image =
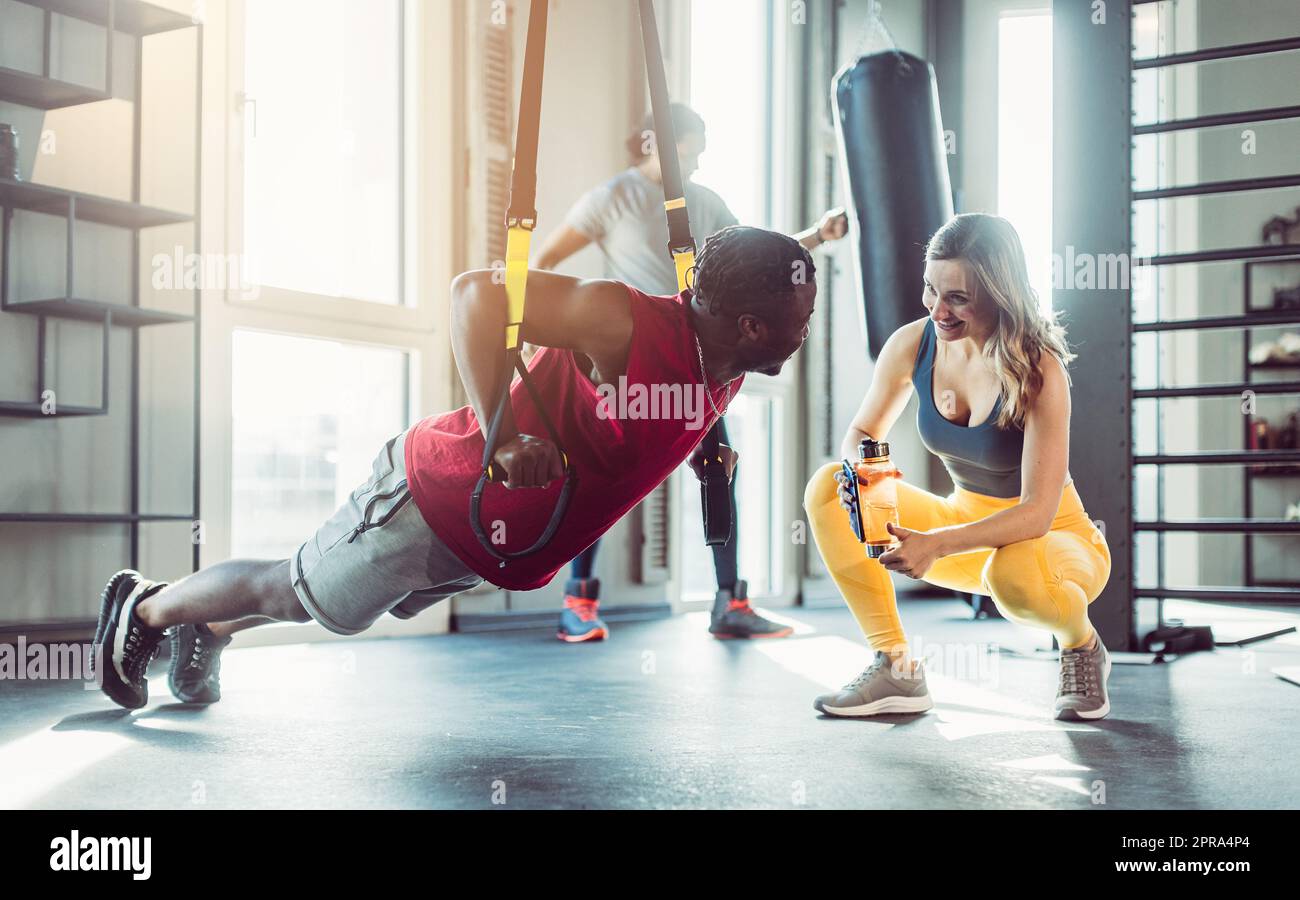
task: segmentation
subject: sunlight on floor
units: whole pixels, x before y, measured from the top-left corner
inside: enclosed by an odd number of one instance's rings
[[[1090,727],[1065,725],[1049,718],[1050,708],[1046,699],[1042,707],[1015,700],[979,683],[948,676],[938,672],[927,671],[926,678],[935,702],[936,730],[950,741],[988,734],[1045,731],[1091,731]],[[872,653],[866,646],[841,637],[826,635],[811,638],[756,644],[758,650],[791,673],[801,676],[825,689],[835,689],[871,664]],[[996,687],[995,677],[986,683]]]
[[[56,731],[52,728],[46,728],[0,746],[0,808],[19,809],[27,807],[45,793],[128,746],[129,738],[120,735],[96,731]]]

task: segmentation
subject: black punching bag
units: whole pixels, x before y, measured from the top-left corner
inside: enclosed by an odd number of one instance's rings
[[[849,190],[850,223],[856,223],[857,245],[856,263],[863,294],[863,326],[871,359],[877,358],[887,338],[902,325],[926,314],[921,305],[925,246],[930,236],[953,215],[952,203],[935,78],[930,64],[912,55],[893,50],[863,55],[840,71],[834,79],[834,103],[839,146]]]

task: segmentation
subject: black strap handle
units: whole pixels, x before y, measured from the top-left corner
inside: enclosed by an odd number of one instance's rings
[[[719,421],[709,431],[701,443],[704,459],[704,470],[700,477],[701,483],[701,504],[706,546],[725,545],[730,542],[733,531],[733,522],[730,481],[720,452]]]
[[[539,136],[548,0],[531,0],[510,197],[505,219],[509,239],[507,255],[507,295],[513,289],[512,251],[517,246],[521,277],[518,308],[508,318],[506,340],[506,366],[486,434],[481,474],[471,495],[470,506],[471,526],[481,545],[504,567],[506,562],[536,553],[549,543],[562,523],[577,484],[577,476],[563,447],[559,434],[545,408],[519,352],[519,329],[523,323],[527,268],[528,234],[536,225],[536,164]],[[511,396],[511,380],[516,369],[565,465],[564,483],[547,526],[532,545],[520,551],[503,551],[492,541],[481,520],[482,495],[489,481],[505,481],[508,476],[494,463],[501,427]]]
[[[547,0],[531,0],[523,67],[519,113],[511,181],[511,191],[506,216],[506,227],[518,225],[531,230],[536,220],[536,176],[548,6]]]
[[[673,125],[665,70],[652,0],[638,0],[641,28],[661,175],[669,234],[668,248],[677,270],[679,291],[691,291],[688,275],[694,264],[695,243],[691,231]],[[730,541],[733,529],[733,517],[729,480],[721,456],[717,422],[700,443],[706,462],[701,479],[702,514],[706,545],[724,545]],[[707,391],[708,373],[702,372]]]

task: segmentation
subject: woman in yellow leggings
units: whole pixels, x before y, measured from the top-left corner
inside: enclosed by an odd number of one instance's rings
[[[851,531],[837,462],[819,468],[807,485],[804,503],[819,552],[876,655],[868,669],[840,690],[816,698],[815,708],[828,715],[859,716],[928,710],[932,706],[920,661],[911,659],[888,569],[946,588],[990,596],[1006,619],[1052,631],[1061,646],[1061,673],[1054,714],[1060,719],[1096,719],[1108,714],[1109,655],[1088,619],[1088,605],[1100,594],[1110,575],[1111,557],[1103,535],[1086,513],[1068,470],[1070,399],[1067,365],[1072,359],[1062,328],[1041,311],[1028,279],[1021,242],[1009,222],[999,217],[971,213],[955,217],[934,235],[926,248],[923,304],[928,315],[898,329],[882,348],[869,389],[843,441],[842,456],[856,460],[861,440],[884,441],[915,388],[919,393],[918,428],[923,444],[942,460],[957,487],[944,498],[897,479],[899,527],[889,526],[897,543],[879,559],[869,558]]]

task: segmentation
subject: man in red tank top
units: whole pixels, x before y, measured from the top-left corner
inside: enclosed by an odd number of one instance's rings
[[[270,621],[315,621],[341,635],[361,632],[387,611],[403,619],[485,580],[516,591],[541,587],[688,459],[699,469],[698,445],[751,371],[775,376],[806,340],[816,294],[815,268],[807,250],[791,237],[760,229],[734,225],[708,238],[697,260],[694,294],[654,297],[612,280],[581,280],[542,271],[529,272],[523,340],[543,347],[528,369],[578,478],[566,518],[550,542],[536,553],[503,563],[478,540],[470,523],[470,496],[481,470],[487,423],[505,366],[506,301],[504,287],[492,271],[465,272],[452,283],[452,347],[471,406],[423,420],[382,447],[370,477],[290,560],[228,560],[166,585],[126,569],[113,576],[103,592],[94,650],[96,676],[106,694],[128,709],[147,704],[146,667],[171,627],[173,650],[169,687],[181,701],[204,703],[219,699],[218,656],[235,631]],[[514,383],[493,460],[508,475],[503,485],[487,486],[480,519],[496,550],[513,551],[531,546],[548,522],[564,474],[560,456],[522,382]],[[595,366],[595,385],[577,365],[574,354],[584,354]],[[723,447],[730,476],[736,455]]]

